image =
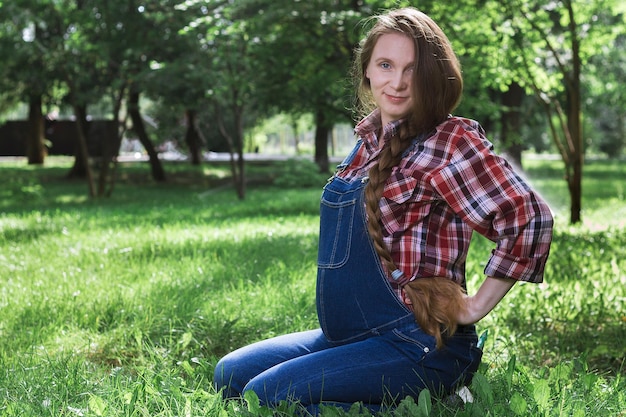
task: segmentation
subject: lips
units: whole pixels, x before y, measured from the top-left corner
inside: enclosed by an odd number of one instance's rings
[[[409,98],[407,97],[395,96],[387,94],[385,94],[386,98],[392,103],[398,104],[403,102],[407,100]]]

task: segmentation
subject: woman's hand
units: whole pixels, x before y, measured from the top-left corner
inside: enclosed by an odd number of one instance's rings
[[[483,318],[493,309],[515,284],[516,280],[507,278],[501,278],[487,277],[478,290],[473,296],[468,296],[465,298],[466,302],[466,307],[459,313],[458,324],[463,325],[472,324],[477,322]]]

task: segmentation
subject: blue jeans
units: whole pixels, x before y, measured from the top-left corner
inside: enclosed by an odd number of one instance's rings
[[[474,326],[461,326],[453,337],[447,338],[445,348],[436,349],[434,337],[427,334],[416,324],[412,313],[394,292],[367,234],[363,204],[363,189],[365,181],[346,182],[337,177],[326,186],[322,195],[316,302],[320,329],[280,336],[241,348],[225,356],[216,365],[214,380],[217,389],[222,390],[225,398],[239,397],[247,390],[255,391],[264,405],[273,406],[283,400],[297,401],[315,414],[320,403],[347,406],[358,401],[372,409],[378,409],[382,404],[391,405],[407,396],[415,397],[426,387],[436,395],[452,391],[455,387],[468,383],[479,365],[482,353],[476,346],[477,338]]]
[[[329,342],[320,329],[280,336],[243,347],[223,357],[216,367],[214,379],[217,389],[223,389],[224,398],[237,398],[248,390],[254,391],[264,405],[275,406],[282,400],[297,401],[315,415],[320,404],[325,404],[349,408],[352,403],[361,402],[370,409],[377,410],[384,404],[390,406],[408,396],[417,397],[421,389],[428,388],[434,393],[444,394],[453,388],[468,383],[480,360],[481,352],[473,346],[474,336],[471,329],[450,339],[443,350],[435,350],[433,343],[429,349],[419,339],[428,339],[419,328],[404,332],[399,328],[376,337],[372,337],[356,342],[340,345]]]

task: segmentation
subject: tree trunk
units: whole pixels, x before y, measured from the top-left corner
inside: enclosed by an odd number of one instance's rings
[[[239,199],[243,200],[245,197],[245,185],[246,181],[245,174],[245,163],[243,153],[243,132],[242,115],[243,109],[238,110],[237,105],[233,106],[233,113],[235,136],[227,129],[224,119],[222,109],[219,103],[215,103],[216,117],[219,132],[227,141],[229,149],[231,173],[236,191]]]
[[[568,180],[571,201],[570,210],[570,223],[575,224],[582,221],[581,215],[582,207],[582,185],[584,158],[584,152],[580,112],[580,90],[571,92],[568,113],[568,127],[574,145],[571,160],[571,176]]]
[[[300,154],[299,137],[299,131],[298,124],[297,120],[295,116],[292,116],[291,120],[292,124],[292,128],[294,139],[294,146],[295,154],[298,155]]]
[[[132,121],[133,129],[137,135],[140,142],[143,146],[148,154],[153,179],[158,182],[162,182],[166,181],[165,172],[157,153],[152,143],[149,138],[142,119],[139,108],[139,92],[132,89],[129,95],[128,111]]]
[[[102,149],[102,153],[98,183],[98,196],[111,195],[115,170],[117,163],[117,158],[121,144],[122,135],[119,132],[119,123],[116,115],[113,121],[117,122],[110,127],[108,123],[106,133],[103,137]],[[109,185],[109,190],[107,190],[107,185]]]
[[[201,161],[201,152],[200,139],[197,128],[196,120],[196,116],[197,112],[191,109],[187,109],[185,113],[187,128],[185,137],[185,141],[189,150],[191,159],[191,165],[200,165]]]
[[[235,125],[237,137],[236,136],[238,160],[237,160],[239,176],[239,182],[237,186],[238,195],[240,199],[244,199],[246,194],[246,179],[245,170],[244,147],[244,139],[243,116],[243,108],[237,106],[234,110],[235,118]]]
[[[46,156],[46,149],[44,143],[44,121],[42,113],[42,100],[41,95],[30,96],[29,104],[28,125],[26,149],[27,157],[29,165],[43,164]]]
[[[125,121],[122,126],[119,118],[123,99],[125,92],[125,86],[122,86],[119,91],[114,97],[114,103],[113,118],[115,129],[111,132],[107,133],[105,142],[103,145],[102,166],[100,171],[98,185],[98,196],[106,195],[108,198],[112,194],[115,183],[119,152],[124,133]]]
[[[570,223],[575,224],[581,222],[582,200],[582,185],[584,158],[584,150],[583,133],[581,117],[581,98],[580,77],[582,64],[580,54],[580,41],[572,3],[573,2],[566,2],[569,16],[569,30],[572,41],[572,70],[571,77],[567,80],[567,74],[565,74],[567,82],[566,87],[568,102],[567,126],[571,136],[573,154],[571,159],[572,165],[572,176],[570,184],[571,207],[570,210]]]
[[[77,145],[77,153],[74,161],[82,160],[84,167],[84,173],[83,177],[87,180],[90,197],[96,197],[95,186],[91,169],[88,162],[89,160],[89,155],[87,145],[87,138],[88,132],[86,116],[86,106],[80,106],[74,105],[74,111],[76,119]],[[72,176],[72,171],[70,171],[70,176]]]
[[[74,163],[67,176],[69,178],[86,178],[90,175],[88,167],[89,162],[89,158],[87,145],[88,131],[88,125],[86,119],[86,107],[82,106],[74,105],[74,111],[76,119],[75,123],[76,125],[76,138],[74,156]]]
[[[524,147],[522,142],[520,133],[521,127],[521,115],[520,111],[524,96],[524,89],[518,83],[513,82],[507,91],[502,94],[502,104],[504,109],[501,115],[501,139],[504,145],[504,152],[510,159],[512,163],[521,169],[522,167],[522,151]]]
[[[323,111],[318,110],[315,115],[316,128],[315,133],[315,154],[314,159],[319,168],[320,172],[325,173],[329,172],[328,137],[329,139],[330,126],[328,126],[326,117]]]

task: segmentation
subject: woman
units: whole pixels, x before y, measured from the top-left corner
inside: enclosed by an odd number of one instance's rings
[[[450,115],[462,96],[462,80],[458,61],[444,33],[429,17],[413,8],[404,8],[379,16],[359,48],[355,65],[359,104],[367,116],[356,125],[357,145],[325,187],[322,195],[317,287],[317,309],[321,329],[282,336],[244,347],[224,357],[215,368],[215,382],[226,398],[237,397],[252,389],[266,405],[274,406],[281,400],[297,401],[314,413],[320,404],[346,405],[359,402],[373,409],[428,389],[435,394],[445,394],[470,381],[481,360],[474,324],[492,310],[516,281],[541,282],[551,242],[553,221],[549,208],[492,148],[480,126],[474,121]],[[485,269],[486,278],[474,296],[465,295],[465,261],[473,230],[496,242]]]

